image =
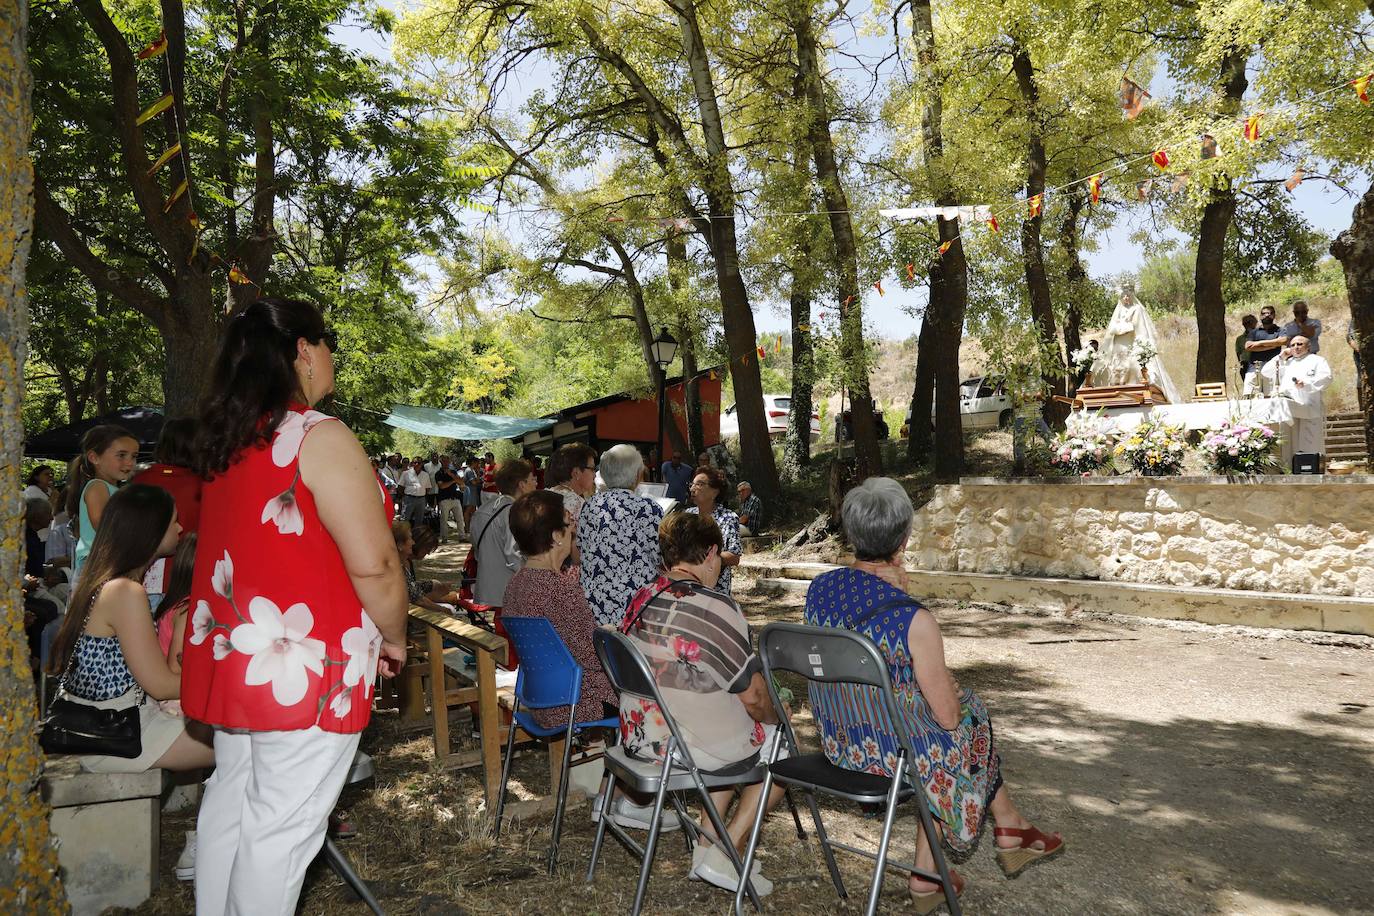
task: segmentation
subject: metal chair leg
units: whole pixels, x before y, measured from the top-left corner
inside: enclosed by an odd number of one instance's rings
[[[593,881],[595,870],[603,844],[611,810],[611,806],[616,784],[616,777],[608,770],[606,776],[606,784],[601,797],[601,805],[591,858],[585,880],[589,883]]]
[[[793,819],[797,835],[799,840],[805,841],[807,836],[803,826],[799,812],[791,794],[790,788],[786,788],[784,794],[784,800],[790,812]]]
[[[508,739],[506,747],[495,815],[495,822],[494,835],[499,838],[501,829],[507,790],[507,784],[512,764],[516,733],[518,728],[515,718],[515,714],[519,707],[519,701],[515,700],[513,708],[512,716],[508,732]]]
[[[548,865],[548,872],[551,877],[555,870],[560,841],[562,824],[570,778],[571,751],[574,737],[573,720],[576,709],[574,706],[569,718],[569,728],[565,735],[563,759],[557,795]]]
[[[705,809],[716,834],[716,843],[723,848],[740,878],[741,883],[745,888],[756,911],[762,911],[761,901],[748,874],[742,870],[742,861],[731,839],[721,814],[716,808],[704,783],[701,779],[700,774],[694,771],[692,777]]]
[[[692,821],[677,793],[669,793],[669,798],[672,803],[681,826],[681,831],[689,857],[694,851],[695,834],[699,829]]]
[[[831,847],[828,835],[824,827],[814,792],[807,790],[807,799],[817,834],[830,876],[840,898],[848,900],[848,894]]]
[[[384,911],[366,884],[356,873],[346,858],[337,847],[332,839],[326,836],[322,851],[327,863],[352,889],[376,916],[384,916]]]
[[[873,916],[876,912],[883,879],[892,829],[895,819],[904,766],[904,757],[899,756],[897,771],[893,777],[886,804],[883,826],[878,848],[874,876],[870,890],[866,916]]]
[[[672,765],[673,753],[673,743],[670,738],[661,773],[661,779],[648,829],[648,835],[645,843],[643,860],[631,916],[639,916],[646,893],[657,843],[657,839],[662,816],[666,790]]]
[[[743,874],[750,874],[766,811],[767,801],[773,782],[773,775],[771,768],[767,773],[763,782],[759,803],[756,810],[745,854],[741,868]],[[733,911],[737,916],[741,916],[745,884],[741,882],[737,887],[733,904]]]

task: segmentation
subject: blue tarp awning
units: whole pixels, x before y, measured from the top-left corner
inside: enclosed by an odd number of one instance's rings
[[[455,410],[399,405],[393,405],[391,413],[384,421],[388,425],[426,435],[444,438],[467,440],[487,440],[517,437],[529,432],[544,429],[555,424],[554,419],[535,419],[477,414]]]

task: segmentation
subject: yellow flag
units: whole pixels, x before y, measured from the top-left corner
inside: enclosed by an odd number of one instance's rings
[[[228,275],[229,280],[235,283],[243,285],[252,285],[257,286],[236,266],[231,266]]]
[[[136,121],[136,125],[141,125],[157,115],[165,111],[172,106],[174,99],[173,95],[168,93],[146,108],[139,116]]]
[[[188,186],[187,180],[182,180],[176,187],[165,203],[163,209],[164,213],[168,212],[179,198],[186,193]]]
[[[164,151],[145,174],[150,177],[157,173],[164,165],[181,152],[182,147],[180,141]]]

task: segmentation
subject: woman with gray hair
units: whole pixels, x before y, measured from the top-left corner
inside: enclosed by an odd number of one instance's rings
[[[842,510],[843,525],[856,557],[851,565],[825,573],[814,580],[806,596],[805,621],[808,625],[846,629],[869,636],[886,659],[902,721],[892,724],[868,688],[839,684],[811,684],[810,697],[826,755],[833,764],[851,770],[892,776],[900,747],[896,729],[905,733],[918,756],[910,763],[921,780],[929,807],[940,826],[944,841],[956,852],[970,851],[989,811],[996,823],[994,834],[999,864],[1010,878],[1033,861],[1061,852],[1065,845],[1060,835],[1042,833],[1020,814],[1003,782],[990,719],[982,700],[970,690],[962,690],[947,668],[939,625],[932,613],[906,592],[903,556],[912,526],[913,508],[907,492],[893,479],[874,477],[847,493]],[[911,876],[909,886],[918,913],[930,913],[945,900],[940,885]],[[922,831],[917,832],[916,866],[928,872],[934,870],[934,857]],[[956,894],[963,892],[963,878],[951,871]]]
[[[581,578],[583,590],[598,624],[619,627],[635,591],[658,574],[660,566],[658,528],[664,514],[656,503],[633,492],[644,479],[645,469],[642,455],[633,445],[623,444],[612,447],[602,454],[599,466],[600,474],[607,488],[586,500],[579,515],[576,538],[582,562]]]

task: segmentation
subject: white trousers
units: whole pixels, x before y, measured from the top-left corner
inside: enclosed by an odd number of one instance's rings
[[[328,819],[352,765],[360,734],[333,734],[314,727],[305,730],[238,733],[215,729],[215,771],[207,782],[197,822],[196,913],[200,916],[289,916],[295,912],[306,870],[323,845]]]
[[[442,500],[438,505],[439,521],[440,528],[439,533],[441,543],[448,539],[448,522],[450,515],[454,519],[457,529],[457,537],[462,538],[465,534],[465,528],[463,514],[463,507],[461,501],[456,499]]]
[[[1294,453],[1304,453],[1325,454],[1325,441],[1326,421],[1324,415],[1315,418],[1305,419],[1295,418],[1293,422],[1293,447]]]

